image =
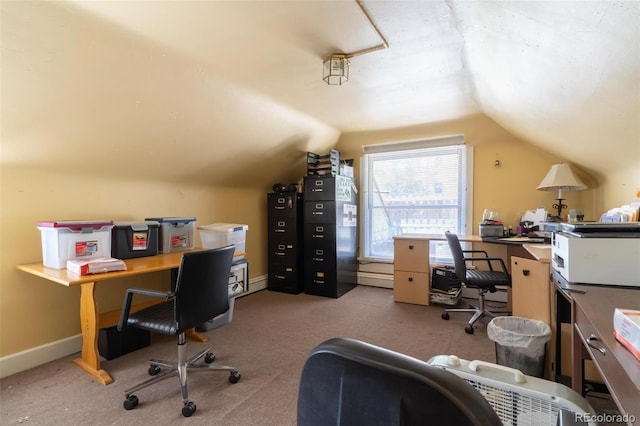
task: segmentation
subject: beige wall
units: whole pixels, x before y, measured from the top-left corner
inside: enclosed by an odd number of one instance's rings
[[[153,181],[135,181],[91,176],[36,168],[2,166],[0,178],[2,186],[0,220],[0,356],[8,355],[79,334],[79,289],[64,287],[24,273],[15,268],[15,264],[41,262],[40,236],[35,224],[40,220],[86,219],[139,220],[149,216],[196,216],[198,224],[228,222],[248,224],[247,241],[247,258],[250,263],[250,277],[261,277],[267,273],[266,254],[266,194],[274,182],[256,182],[256,188],[226,188]],[[396,130],[342,135],[337,147],[343,158],[361,158],[361,145],[464,133],[467,144],[474,146],[474,226],[479,221],[483,208],[498,210],[506,224],[515,226],[522,211],[542,206],[550,210],[555,194],[535,190],[551,165],[562,160],[519,140],[482,114],[461,120]],[[137,284],[136,280],[122,280],[100,285],[98,291],[101,312],[119,307],[123,289]],[[595,207],[603,202],[596,200],[597,185],[594,189],[566,193],[568,206],[585,208],[586,219],[595,219],[602,212]],[[168,277],[160,275],[144,277],[143,285],[166,285]],[[500,159],[501,167],[494,168],[495,159]],[[627,199],[626,193],[612,198]],[[590,183],[592,176],[585,176]]]
[[[474,147],[474,167],[473,224],[475,230],[485,208],[498,211],[505,225],[516,227],[523,212],[543,207],[550,211],[558,192],[545,192],[535,190],[552,165],[566,160],[552,156],[537,148],[518,139],[483,115],[477,115],[460,120],[431,124],[392,131],[375,131],[343,135],[337,145],[342,157],[357,159],[355,172],[357,177],[359,172],[358,165],[362,152],[362,145],[408,140],[424,139],[457,134],[464,134],[466,144]],[[595,220],[601,212],[594,210],[594,189],[589,189],[584,191],[565,192],[566,204],[571,208],[583,208],[586,220]],[[494,164],[496,159],[500,161],[500,167],[496,168]],[[574,167],[575,172],[582,176],[582,172]]]
[[[94,178],[90,176],[2,166],[1,174],[2,192],[0,226],[1,233],[0,292],[0,357],[75,335],[80,332],[79,315],[79,288],[70,288],[31,276],[15,268],[16,264],[42,262],[40,234],[35,224],[40,220],[107,219],[117,221],[133,221],[152,216],[195,216],[200,225],[223,222],[248,224],[246,256],[250,263],[250,276],[265,273],[266,220],[265,191],[261,189],[211,188],[202,186],[176,185],[165,182],[152,182]],[[160,273],[139,278],[101,283],[97,290],[99,309],[104,312],[120,307],[124,289],[138,285],[163,287],[169,284],[168,274]],[[196,246],[201,242],[196,232]]]

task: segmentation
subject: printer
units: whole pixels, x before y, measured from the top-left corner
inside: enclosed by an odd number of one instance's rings
[[[570,283],[609,285],[636,287],[640,288],[640,222],[580,222],[578,223],[562,223],[559,228],[552,236],[552,267],[565,280]]]

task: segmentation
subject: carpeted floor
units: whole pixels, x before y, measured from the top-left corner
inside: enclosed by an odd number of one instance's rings
[[[141,404],[132,411],[122,409],[123,389],[148,377],[146,360],[150,358],[172,359],[176,357],[175,340],[164,336],[153,336],[151,346],[103,363],[103,367],[116,380],[109,386],[100,385],[71,362],[75,354],[1,380],[0,424],[51,425],[165,425],[175,423],[194,425],[295,425],[299,377],[307,354],[319,343],[336,336],[355,338],[424,360],[439,354],[454,354],[469,360],[476,359],[495,362],[494,344],[486,336],[486,322],[477,323],[475,335],[467,335],[464,330],[467,314],[454,314],[448,322],[439,318],[444,306],[436,305],[427,307],[393,302],[392,290],[359,286],[337,299],[262,291],[237,299],[231,323],[205,333],[209,337],[210,343],[188,342],[189,353],[195,353],[212,344],[218,362],[236,367],[243,376],[238,384],[229,384],[227,372],[205,373],[190,376],[190,397],[199,407],[192,418],[184,418],[181,413],[182,404],[177,379],[170,379],[158,385],[136,392]]]

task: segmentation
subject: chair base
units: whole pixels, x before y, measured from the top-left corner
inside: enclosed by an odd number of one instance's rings
[[[449,320],[449,312],[467,312],[473,314],[465,327],[465,332],[469,334],[474,334],[473,324],[484,317],[489,317],[493,318],[499,315],[510,314],[508,310],[503,311],[501,310],[488,310],[485,306],[485,293],[489,291],[489,290],[482,289],[479,291],[478,306],[476,306],[469,304],[469,308],[455,308],[445,309],[442,315],[441,314],[442,319]]]
[[[148,372],[152,377],[124,391],[125,399],[123,405],[125,409],[130,410],[134,408],[138,405],[138,399],[133,393],[176,375],[179,379],[183,403],[182,414],[186,417],[191,416],[196,410],[196,405],[188,398],[188,375],[189,371],[193,372],[206,371],[230,371],[229,383],[237,383],[240,379],[241,375],[234,367],[217,364],[213,364],[215,357],[208,348],[186,360],[186,340],[184,333],[179,335],[178,350],[178,362],[159,360],[149,360],[150,365]],[[204,363],[198,361],[204,358]],[[166,370],[162,370],[163,366]]]

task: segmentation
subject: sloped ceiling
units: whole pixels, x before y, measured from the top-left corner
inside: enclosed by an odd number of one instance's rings
[[[364,6],[389,43],[389,48],[352,58],[350,81],[342,86],[328,86],[321,80],[322,58],[333,52],[353,52],[382,43],[354,0],[289,1],[82,1],[2,3],[2,164],[81,169],[94,173],[115,173],[123,177],[162,178],[216,184],[249,184],[259,176],[267,182],[279,181],[278,170],[301,164],[304,151],[325,151],[344,133],[399,128],[484,113],[513,134],[602,175],[615,168],[638,169],[640,162],[640,2],[496,1],[363,1]],[[628,153],[630,139],[639,148]]]

